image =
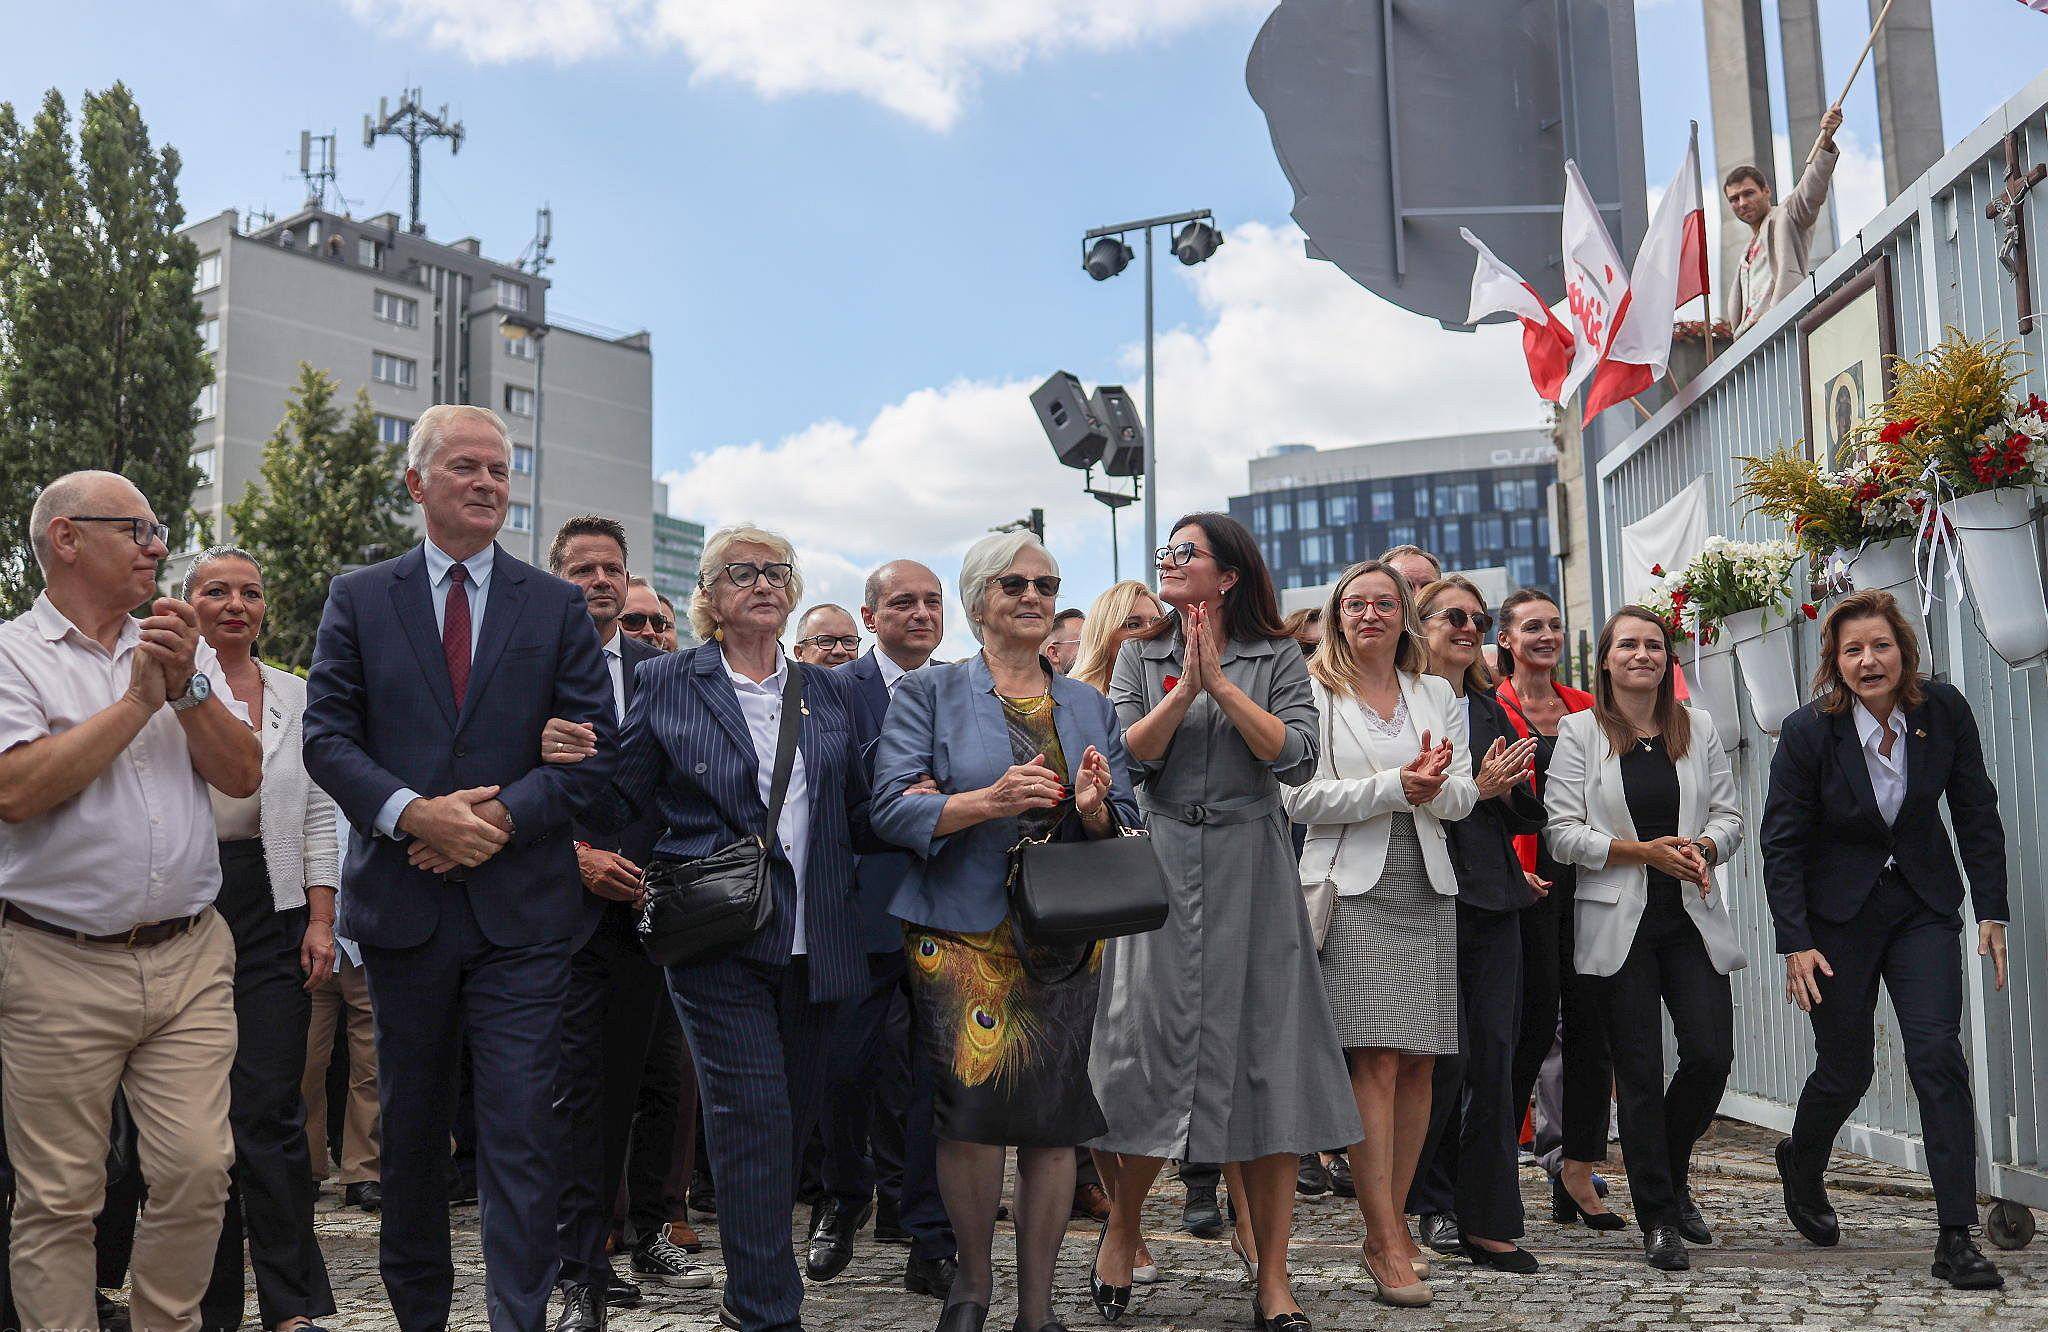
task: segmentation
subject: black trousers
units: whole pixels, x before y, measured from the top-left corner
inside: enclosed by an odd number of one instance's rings
[[[1520,1035],[1513,1057],[1511,1099],[1517,1121],[1530,1104],[1537,1079],[1562,1026],[1562,1156],[1575,1161],[1598,1162],[1606,1159],[1612,1074],[1598,981],[1577,974],[1573,962],[1575,935],[1572,870],[1545,861],[1538,871],[1554,885],[1547,897],[1518,913],[1522,944]]]
[[[675,1010],[664,989],[660,994],[632,1123],[624,1169],[626,1234],[630,1244],[646,1242],[672,1219],[686,1219],[687,1170],[672,1190],[678,1153],[686,1148],[694,1161],[696,1106],[694,1071]],[[691,1121],[686,1135],[681,1122],[686,1103]]]
[[[825,1188],[844,1208],[856,1213],[878,1198],[900,1206],[904,1167],[904,1121],[909,1091],[909,1002],[903,986],[905,959],[901,949],[868,955],[869,983],[865,992],[839,1005],[828,1039],[828,1086],[820,1127],[823,1143],[822,1180]]]
[[[1813,943],[1833,968],[1833,976],[1817,976],[1822,1001],[1811,1010],[1817,1063],[1799,1098],[1792,1135],[1795,1161],[1814,1178],[1824,1169],[1835,1137],[1867,1090],[1874,1073],[1874,1019],[1880,980],[1893,1001],[1909,1077],[1919,1103],[1925,1148],[1941,1226],[1971,1225],[1976,1222],[1975,1127],[1972,1090],[1960,1035],[1963,997],[1960,914],[1941,914],[1926,905],[1895,870],[1885,870],[1861,911],[1848,923],[1808,920]]]
[[[1602,984],[1616,1082],[1621,1142],[1638,1223],[1644,1230],[1676,1223],[1678,1195],[1687,1189],[1692,1148],[1712,1123],[1733,1063],[1732,991],[1728,978],[1715,970],[1698,932],[1676,894],[1653,887],[1625,964]],[[1660,1001],[1670,1012],[1677,1039],[1679,1065],[1666,1087]]]
[[[1512,1091],[1513,1058],[1520,1036],[1522,940],[1517,912],[1480,911],[1461,902],[1458,907],[1459,1022],[1460,1054],[1435,1060],[1430,1125],[1406,1207],[1409,1214],[1455,1212],[1465,1232],[1490,1239],[1512,1240],[1524,1235],[1524,1215],[1518,1179],[1517,1141],[1520,1117]]]
[[[230,1076],[230,1122],[236,1154],[212,1277],[201,1303],[201,1326],[209,1332],[227,1332],[243,1325],[245,1238],[262,1324],[268,1328],[296,1316],[317,1318],[336,1312],[325,1264],[313,1230],[314,1194],[300,1085],[305,1066],[310,1004],[298,958],[309,914],[305,907],[276,910],[259,839],[221,843],[222,886],[215,905],[232,932],[237,954],[234,990],[238,1043]]]
[[[647,956],[635,935],[633,913],[625,905],[607,903],[589,941],[571,957],[567,1000],[564,1006],[560,1070],[554,1104],[562,1122],[562,1180],[557,1225],[563,1283],[602,1284],[609,1269],[604,1246],[620,1184],[657,1009],[666,1000],[661,971]]]

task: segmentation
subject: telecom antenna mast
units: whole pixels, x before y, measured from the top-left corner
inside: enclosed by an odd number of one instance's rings
[[[327,193],[336,180],[336,134],[315,135],[308,131],[302,131],[300,137],[299,172],[307,187],[307,202],[311,206],[323,209],[327,208]]]
[[[550,253],[552,238],[552,211],[550,205],[543,205],[537,210],[534,235],[515,263],[516,268],[541,276],[555,261]]]
[[[452,120],[445,104],[436,112],[429,112],[421,104],[421,89],[413,88],[404,91],[396,109],[389,108],[388,99],[381,98],[375,117],[365,113],[363,131],[365,148],[373,147],[377,137],[397,137],[408,145],[410,160],[410,232],[416,235],[424,235],[426,230],[420,219],[421,145],[433,139],[444,138],[450,141],[451,155],[458,154],[465,132],[461,124]]]

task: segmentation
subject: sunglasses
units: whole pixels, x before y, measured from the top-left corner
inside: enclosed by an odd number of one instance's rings
[[[811,646],[821,650],[835,646],[849,652],[857,650],[861,641],[858,635],[839,636],[823,634],[819,634],[796,640],[796,646]]]
[[[1034,590],[1042,597],[1050,599],[1056,597],[1062,584],[1062,579],[1054,574],[1030,578],[1014,574],[1006,574],[990,578],[989,582],[1000,589],[1004,595],[1013,598],[1020,598],[1028,587]]]
[[[665,633],[673,626],[674,621],[668,617],[658,613],[628,612],[620,615],[619,620],[622,626],[629,631],[636,632],[651,628],[655,633]]]
[[[1156,549],[1154,553],[1156,565],[1160,567],[1184,567],[1198,556],[1208,556],[1213,558],[1213,553],[1198,547],[1193,541],[1185,541]]]
[[[168,544],[170,529],[168,525],[135,517],[122,516],[66,515],[67,520],[78,523],[96,523],[126,525],[135,544],[146,549],[153,541]]]
[[[1451,607],[1423,616],[1425,620],[1439,618],[1443,619],[1454,628],[1461,630],[1470,625],[1483,635],[1490,629],[1493,623],[1493,617],[1485,612],[1467,612],[1463,607]]]
[[[769,587],[781,589],[788,586],[793,575],[793,565],[786,562],[764,564],[742,563],[730,563],[723,565],[721,570],[726,579],[735,587],[746,588],[753,586],[758,579],[765,578]],[[717,573],[705,575],[706,584],[716,581]]]

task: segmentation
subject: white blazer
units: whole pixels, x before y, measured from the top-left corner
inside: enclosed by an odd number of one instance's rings
[[[1299,871],[1303,885],[1333,881],[1338,896],[1361,896],[1377,883],[1384,868],[1392,813],[1412,813],[1431,885],[1440,896],[1455,896],[1459,889],[1442,825],[1469,815],[1478,798],[1468,751],[1465,707],[1446,680],[1436,676],[1396,672],[1417,740],[1428,731],[1433,743],[1448,736],[1454,750],[1448,777],[1431,802],[1412,807],[1403,794],[1399,768],[1416,755],[1393,756],[1390,742],[1373,735],[1363,705],[1351,696],[1336,698],[1318,681],[1312,686],[1325,737],[1314,775],[1300,786],[1282,788],[1282,805],[1292,820],[1308,825]]]
[[[1568,714],[1560,725],[1556,747],[1545,779],[1546,835],[1552,855],[1560,862],[1577,866],[1575,970],[1586,976],[1612,976],[1626,961],[1647,903],[1648,870],[1641,864],[1609,865],[1614,840],[1636,840],[1637,833],[1628,807],[1619,764],[1592,710]],[[1711,838],[1720,864],[1725,864],[1739,843],[1743,825],[1730,766],[1709,714],[1690,706],[1691,740],[1687,755],[1675,764],[1680,793],[1679,836]],[[1717,971],[1724,975],[1747,966],[1717,874],[1715,886],[1704,898],[1693,886],[1681,883],[1682,899]]]
[[[302,721],[306,703],[306,684],[300,677],[259,661],[265,716],[260,730],[263,754],[259,826],[275,909],[286,910],[307,904],[307,886],[339,887],[340,851],[337,833],[337,809],[332,799],[311,781],[302,758]]]

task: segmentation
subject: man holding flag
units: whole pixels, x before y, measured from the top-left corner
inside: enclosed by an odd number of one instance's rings
[[[1823,113],[1818,141],[1793,192],[1781,203],[1774,202],[1770,182],[1759,166],[1747,165],[1734,168],[1724,182],[1724,195],[1737,218],[1751,228],[1752,236],[1737,274],[1724,276],[1726,318],[1738,337],[1809,276],[1811,235],[1826,203],[1839,153],[1833,137],[1844,121],[1841,108],[1836,104]]]

